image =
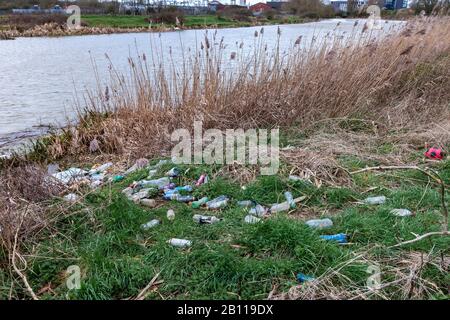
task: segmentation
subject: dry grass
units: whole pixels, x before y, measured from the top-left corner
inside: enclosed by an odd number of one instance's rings
[[[277,300],[345,300],[388,299],[394,293],[401,299],[409,300],[413,299],[417,300],[436,295],[444,296],[438,285],[424,278],[422,274],[426,266],[432,266],[444,273],[448,272],[450,257],[437,254],[433,252],[426,253],[418,252],[410,252],[381,259],[373,256],[373,247],[357,255],[353,258],[326,272],[312,281],[291,287],[288,292],[278,293],[272,292],[270,299]],[[376,274],[377,267],[382,285],[376,286],[374,282],[370,282],[360,283],[356,283],[341,272],[347,267],[359,264],[372,268],[368,274]]]
[[[237,71],[222,70],[229,57],[224,57],[221,40],[205,36],[201,51],[181,65],[166,67],[151,64],[144,54],[139,61],[130,61],[132,76],[130,80],[111,69],[111,86],[90,95],[88,108],[91,116],[82,119],[78,126],[67,131],[70,139],[59,142],[50,156],[60,157],[64,155],[78,156],[87,153],[91,141],[97,138],[102,153],[117,154],[132,158],[168,152],[172,146],[169,133],[178,128],[192,129],[194,119],[203,119],[203,129],[293,127],[303,130],[322,120],[340,118],[356,118],[371,122],[378,135],[396,128],[403,130],[415,130],[419,127],[432,128],[436,122],[447,125],[443,119],[449,119],[448,102],[450,98],[450,29],[447,17],[412,21],[400,36],[392,36],[383,41],[361,40],[354,46],[348,48],[337,40],[331,47],[321,44],[314,45],[310,52],[294,47],[290,56],[270,55],[261,43],[259,50],[249,59],[244,60],[237,52]],[[108,116],[92,116],[106,111]],[[158,61],[162,56],[153,58]]]

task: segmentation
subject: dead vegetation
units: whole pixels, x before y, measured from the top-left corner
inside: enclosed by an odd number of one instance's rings
[[[427,253],[413,251],[390,257],[375,257],[373,253],[376,248],[372,247],[361,253],[356,253],[354,258],[347,261],[335,268],[329,270],[318,278],[290,288],[287,292],[280,293],[272,292],[268,299],[277,300],[345,300],[390,299],[385,294],[393,294],[406,300],[419,300],[434,295],[445,295],[437,285],[423,277],[424,268],[431,266],[444,273],[448,272],[450,259],[448,256],[441,255],[431,251]],[[366,266],[368,277],[365,283],[356,283],[344,274],[343,269],[360,264]],[[385,279],[393,279],[388,281]]]

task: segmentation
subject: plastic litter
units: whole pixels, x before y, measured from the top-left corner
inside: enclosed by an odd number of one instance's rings
[[[49,164],[47,167],[47,173],[50,175],[52,175],[58,172],[59,170],[59,165],[57,164]]]
[[[302,283],[315,280],[315,278],[304,274],[302,273],[298,273],[296,277],[298,282]]]
[[[290,209],[290,206],[288,202],[282,202],[284,203],[275,204],[271,206],[270,211],[272,213],[284,211],[286,211]]]
[[[146,207],[153,208],[156,206],[156,201],[153,199],[141,199],[140,202],[140,204]]]
[[[175,214],[174,210],[170,209],[167,212],[167,219],[171,221],[173,221],[175,218]]]
[[[141,189],[141,190],[131,195],[130,199],[136,203],[140,202],[142,199],[147,198],[150,196],[150,192],[154,190],[155,189],[149,188],[144,188],[146,189]]]
[[[70,169],[60,172],[52,174],[52,178],[53,177],[58,180],[62,183],[67,185],[68,184],[76,182],[81,180],[86,176],[88,172],[84,170],[77,168],[70,168]]]
[[[437,160],[442,160],[444,157],[444,153],[443,149],[437,148],[429,148],[425,154],[426,157],[430,159]]]
[[[288,179],[292,181],[302,181],[303,179],[301,177],[294,175],[289,175]]]
[[[170,184],[170,179],[167,177],[163,177],[159,179],[149,180],[142,180],[138,183],[142,186],[145,187],[150,186],[157,187],[161,189],[163,189],[166,185]]]
[[[183,239],[173,238],[169,240],[168,243],[175,247],[183,248],[190,247],[192,244],[193,243],[189,240]]]
[[[160,224],[160,221],[158,219],[154,219],[142,225],[141,224],[141,228],[144,230],[147,230],[152,228]]]
[[[257,205],[249,210],[249,214],[252,215],[260,217],[264,216],[268,211],[269,210],[261,205],[257,204]]]
[[[67,195],[63,197],[64,201],[72,203],[75,203],[77,200],[78,202],[79,196],[73,193],[71,193],[67,194]]]
[[[199,186],[203,184],[207,183],[208,178],[206,174],[202,174],[197,181],[195,185],[198,187]]]
[[[219,209],[227,206],[229,199],[227,196],[222,195],[212,200],[207,202],[206,205],[209,209]]]
[[[140,159],[138,159],[133,166],[128,169],[124,174],[124,175],[128,175],[140,169],[142,169],[147,166],[149,162],[148,159],[142,158]]]
[[[94,166],[89,172],[89,174],[103,173],[107,171],[113,164],[112,162],[109,162],[99,166]]]
[[[180,174],[180,170],[177,168],[175,167],[171,169],[166,173],[166,176],[173,177],[178,177]]]
[[[311,227],[314,228],[321,229],[328,228],[333,226],[333,222],[331,219],[327,218],[323,219],[314,219],[306,221],[306,224]]]
[[[320,238],[321,238],[328,241],[335,241],[339,243],[347,243],[347,235],[342,233],[338,234],[332,235],[321,235]]]
[[[251,200],[244,200],[242,201],[238,201],[237,204],[239,207],[247,208],[250,208],[256,205],[257,203],[255,201]]]
[[[364,200],[364,203],[371,205],[375,205],[384,204],[386,201],[386,197],[384,196],[378,196],[374,197],[369,197]]]
[[[221,221],[222,220],[214,216],[208,216],[196,214],[196,215],[193,216],[193,220],[198,223],[201,224],[213,224]]]
[[[393,209],[390,211],[393,215],[401,217],[412,216],[413,214],[410,210],[406,209]]]
[[[269,210],[271,214],[272,213],[284,211],[289,211],[287,210],[291,209],[291,205],[288,201],[276,204],[273,204]],[[293,199],[293,203],[295,203],[295,204],[304,200],[305,198],[306,200],[306,196],[301,196],[303,197],[300,197]]]
[[[261,221],[261,219],[252,215],[248,215],[246,216],[245,216],[244,220],[246,223],[253,224],[257,223]]]
[[[122,193],[128,197],[132,195],[134,191],[135,190],[131,187],[128,187],[124,189],[123,188]]]
[[[124,180],[125,177],[121,175],[117,175],[113,177],[112,181],[115,182],[120,182],[120,181]]]
[[[158,170],[156,169],[150,169],[149,172],[148,179],[151,179],[152,178],[157,174]]]
[[[209,198],[208,197],[204,197],[196,201],[192,202],[191,207],[192,205],[192,208],[196,209],[207,203],[209,200]]]
[[[296,202],[295,204],[293,196],[291,192],[288,191],[284,193],[284,195],[291,209],[297,208],[296,207]]]

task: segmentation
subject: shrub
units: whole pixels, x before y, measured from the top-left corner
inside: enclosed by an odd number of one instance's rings
[[[158,12],[152,13],[151,12],[149,16],[146,20],[151,23],[155,23],[158,24],[162,23],[175,25],[177,23],[177,19],[180,24],[183,24],[185,19],[184,16],[184,12],[174,7],[171,7],[166,9],[162,9]]]

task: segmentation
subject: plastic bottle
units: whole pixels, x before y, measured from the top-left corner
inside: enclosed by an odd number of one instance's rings
[[[237,204],[239,207],[247,208],[250,208],[256,205],[257,203],[255,201],[249,200],[244,200],[242,201],[238,201]]]
[[[112,181],[115,182],[119,182],[123,180],[124,180],[124,176],[120,175],[116,175],[116,177],[115,175]]]
[[[207,175],[203,174],[202,174],[197,181],[196,184],[197,187],[205,183],[205,179],[207,179]]]
[[[292,193],[288,191],[287,190],[284,194],[285,197],[291,209],[297,208],[296,207],[296,202],[295,204],[294,199]]]
[[[201,224],[213,224],[221,221],[222,220],[214,216],[210,216],[200,215],[197,214],[193,216],[193,220],[198,223]]]
[[[286,211],[290,209],[290,206],[288,202],[282,202],[284,203],[275,204],[270,208],[270,212],[273,213],[277,212]]]
[[[331,219],[327,218],[323,219],[314,219],[306,221],[306,224],[311,227],[319,229],[328,228],[333,226],[333,222]]]
[[[182,239],[173,238],[169,240],[168,243],[175,247],[183,248],[188,247],[189,247],[193,244],[192,243],[190,240]]]
[[[106,171],[114,164],[111,162],[109,162],[97,167],[92,168],[89,172],[90,174],[101,173]]]
[[[342,233],[338,234],[332,235],[321,235],[320,238],[321,238],[328,241],[335,241],[339,243],[347,243],[347,235]]]
[[[315,280],[314,279],[314,278],[310,276],[308,276],[302,273],[298,273],[296,277],[298,282],[303,283],[309,281]]]
[[[143,230],[147,230],[156,226],[160,224],[160,221],[156,219],[154,219],[150,221],[145,224],[141,225],[141,227]]]
[[[227,206],[229,200],[227,196],[222,195],[212,200],[207,202],[206,205],[209,209],[219,209],[224,207]]]
[[[140,204],[147,207],[152,208],[156,206],[156,201],[153,199],[141,199],[140,202]]]
[[[371,205],[375,205],[384,204],[386,201],[386,197],[384,196],[378,196],[374,197],[369,197],[364,200],[364,203]]]
[[[196,209],[200,207],[205,204],[205,203],[209,201],[208,197],[204,197],[202,198],[197,201],[192,202],[191,207],[192,205],[192,208]]]
[[[143,180],[138,183],[144,187],[149,186],[157,187],[161,189],[165,186],[169,184],[170,184],[170,179],[167,177],[161,177],[163,178],[152,180]]]
[[[179,191],[181,191],[192,192],[193,188],[189,185],[184,186],[176,187],[175,186],[174,190]]]
[[[249,214],[252,215],[260,217],[267,213],[268,210],[264,207],[258,204],[257,205],[249,210]]]
[[[178,195],[174,200],[178,201],[179,202],[185,202],[185,203],[194,201],[196,199],[193,196],[189,195],[181,196],[183,195]]]
[[[175,167],[171,169],[166,173],[167,176],[172,177],[178,177],[180,174],[180,170],[177,168]]]
[[[170,209],[167,212],[167,219],[171,221],[173,221],[175,218],[175,214],[174,210]]]
[[[261,221],[261,219],[252,215],[248,215],[246,216],[245,216],[244,220],[246,223],[253,224],[257,223]]]
[[[406,209],[393,209],[390,211],[393,215],[401,217],[409,216],[413,215],[413,214],[410,210]]]

